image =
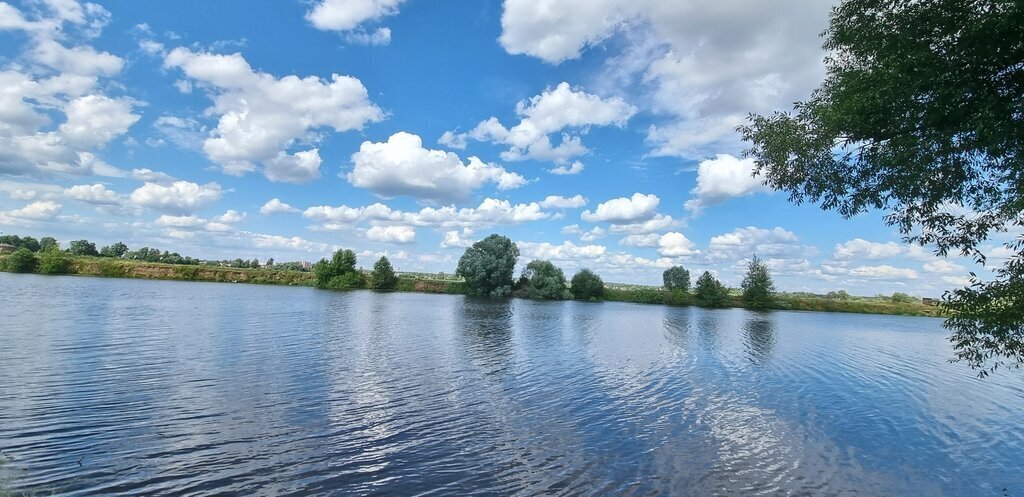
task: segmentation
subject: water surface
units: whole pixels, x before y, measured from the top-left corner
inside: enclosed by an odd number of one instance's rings
[[[981,381],[962,365],[946,363],[952,352],[938,319],[844,314],[710,310],[615,303],[484,301],[455,296],[327,292],[304,288],[0,274],[0,448],[9,460],[0,471],[0,486],[66,495],[307,495],[961,495],[1024,496],[1024,373],[1003,373]]]

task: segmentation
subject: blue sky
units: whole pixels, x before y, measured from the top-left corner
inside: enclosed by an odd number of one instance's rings
[[[0,230],[7,233],[156,247],[202,258],[319,259],[338,247],[355,248],[363,266],[385,253],[400,270],[452,272],[465,245],[496,231],[518,242],[524,259],[549,258],[570,272],[588,266],[615,282],[657,283],[664,268],[678,263],[698,272],[710,269],[731,285],[738,285],[744,263],[754,252],[771,263],[780,289],[822,291],[842,288],[860,295],[903,291],[931,297],[962,283],[973,263],[958,258],[938,259],[926,248],[905,246],[877,212],[846,220],[811,205],[796,206],[760,185],[733,129],[749,113],[785,109],[815,88],[824,75],[819,34],[827,25],[828,4],[811,0],[776,3],[632,0],[549,0],[541,10],[534,1],[366,0],[79,3],[73,0],[0,1]]]

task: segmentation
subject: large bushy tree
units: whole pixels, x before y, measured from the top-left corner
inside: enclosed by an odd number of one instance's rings
[[[567,299],[572,295],[568,292],[564,271],[547,260],[534,260],[527,265],[522,276],[529,281],[529,297],[537,299]]]
[[[747,154],[756,160],[756,170],[772,188],[788,192],[794,202],[813,202],[848,217],[873,209],[888,210],[887,222],[897,227],[908,242],[933,246],[939,256],[953,251],[986,262],[985,242],[995,232],[1024,228],[1024,117],[1024,2],[989,0],[930,0],[915,2],[848,0],[834,8],[825,35],[827,78],[806,101],[797,103],[793,112],[750,117],[750,123],[739,130],[751,146]],[[944,305],[953,317],[946,321],[957,357],[984,375],[1002,365],[1024,367],[1024,241],[1019,237],[1005,244],[1011,253],[989,283],[974,278],[970,287],[946,293]]]
[[[694,289],[694,300],[698,305],[706,307],[727,307],[729,292],[725,286],[706,270],[697,280]]]
[[[347,249],[338,249],[332,256],[331,260],[321,259],[312,267],[316,277],[316,287],[325,288],[340,289],[344,290],[361,288],[365,288],[365,279],[363,275],[356,267],[357,260],[354,251]]]
[[[602,279],[595,273],[587,269],[582,269],[573,276],[571,280],[571,292],[574,298],[584,300],[598,299],[602,297],[604,293],[604,284]]]
[[[119,258],[124,256],[130,249],[122,242],[116,242],[116,243],[103,247],[100,251],[100,255],[104,257],[110,257]]]
[[[64,253],[55,247],[46,250],[40,250],[39,257],[38,272],[41,274],[65,274],[71,271],[71,261]]]
[[[77,240],[69,242],[68,252],[73,255],[82,256],[98,256],[99,254],[94,243],[90,242],[87,240]]]
[[[28,249],[23,247],[14,251],[7,259],[7,270],[16,273],[29,273],[35,271],[38,262],[34,254]]]
[[[467,292],[471,295],[494,297],[505,297],[511,294],[515,266],[519,256],[519,249],[509,238],[496,234],[492,234],[486,238],[476,242],[464,252],[458,263],[456,274],[466,279]]]
[[[688,292],[690,288],[690,272],[681,266],[673,266],[663,272],[663,285],[667,290],[674,291]]]
[[[747,271],[741,283],[742,294],[745,305],[750,308],[757,309],[764,309],[770,307],[773,302],[774,284],[769,268],[765,262],[754,255],[747,265]]]
[[[381,290],[391,290],[396,288],[398,283],[399,278],[395,273],[393,268],[386,256],[382,256],[374,265],[369,278],[369,284],[372,289]]]

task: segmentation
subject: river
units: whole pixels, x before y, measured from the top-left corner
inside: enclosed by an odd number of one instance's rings
[[[996,496],[1024,494],[1024,371],[1001,372],[981,381],[964,365],[948,363],[952,352],[938,318],[681,308],[617,303],[490,301],[454,296],[360,291],[345,293],[291,287],[0,274],[0,488],[61,495],[367,495],[905,495]]]

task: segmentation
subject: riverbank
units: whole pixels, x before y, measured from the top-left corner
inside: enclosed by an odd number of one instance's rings
[[[255,269],[200,265],[179,265],[97,257],[71,257],[68,274],[84,276],[205,282],[236,283],[296,286],[315,286],[315,275],[311,272],[263,268]],[[940,307],[919,302],[894,302],[890,299],[881,297],[851,297],[840,299],[804,294],[779,293],[770,309],[917,316],[942,316]],[[609,285],[601,300],[660,305],[683,306],[696,305],[689,294],[674,294],[656,287],[633,286],[619,287]],[[465,294],[465,285],[462,281],[438,280],[401,276],[396,291],[441,294]],[[742,300],[738,295],[731,295],[727,307],[744,308]],[[0,256],[1,262],[7,256]]]

